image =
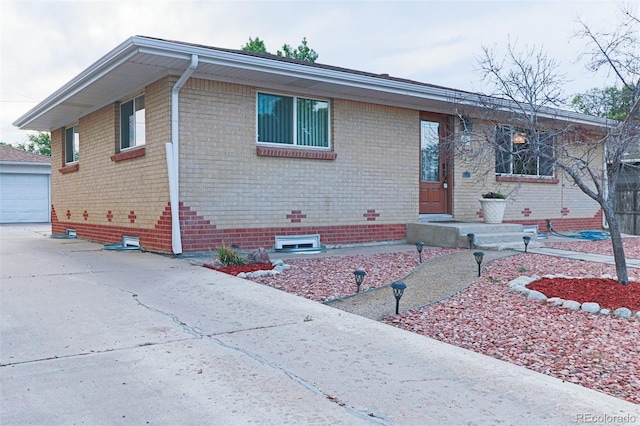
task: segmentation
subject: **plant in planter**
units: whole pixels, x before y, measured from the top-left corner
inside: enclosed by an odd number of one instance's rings
[[[506,206],[506,197],[504,194],[493,192],[482,194],[480,201],[482,209],[484,222],[486,223],[497,224],[502,223]]]
[[[500,193],[493,192],[489,192],[485,194],[482,194],[482,198],[485,199],[502,199],[502,200],[506,199],[506,196],[504,194]]]

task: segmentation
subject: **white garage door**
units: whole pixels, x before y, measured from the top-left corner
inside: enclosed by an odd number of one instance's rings
[[[26,174],[0,173],[0,223],[39,222],[49,222],[49,196],[50,186],[48,174]]]

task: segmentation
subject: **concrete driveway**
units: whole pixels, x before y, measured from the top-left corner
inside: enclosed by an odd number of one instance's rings
[[[640,406],[487,357],[344,312],[273,289],[192,265],[186,260],[145,253],[102,251],[102,246],[81,240],[50,239],[48,225],[1,225],[0,236],[0,425],[108,425],[181,424],[242,425],[246,424],[343,425],[517,424],[538,425],[589,423],[599,419],[611,424],[640,423]]]

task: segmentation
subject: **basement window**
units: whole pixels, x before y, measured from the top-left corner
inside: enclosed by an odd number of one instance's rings
[[[320,236],[318,233],[313,235],[284,236],[275,236],[275,245],[274,249],[277,251],[296,251],[317,250],[322,249],[320,242]]]

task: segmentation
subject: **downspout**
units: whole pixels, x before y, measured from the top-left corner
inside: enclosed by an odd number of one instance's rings
[[[172,232],[172,250],[174,254],[182,254],[181,233],[179,211],[179,93],[182,87],[194,72],[198,65],[198,56],[194,54],[191,57],[191,62],[189,66],[178,80],[172,89],[171,96],[171,142],[165,144],[167,162],[169,186],[170,205],[172,222],[171,226]]]

